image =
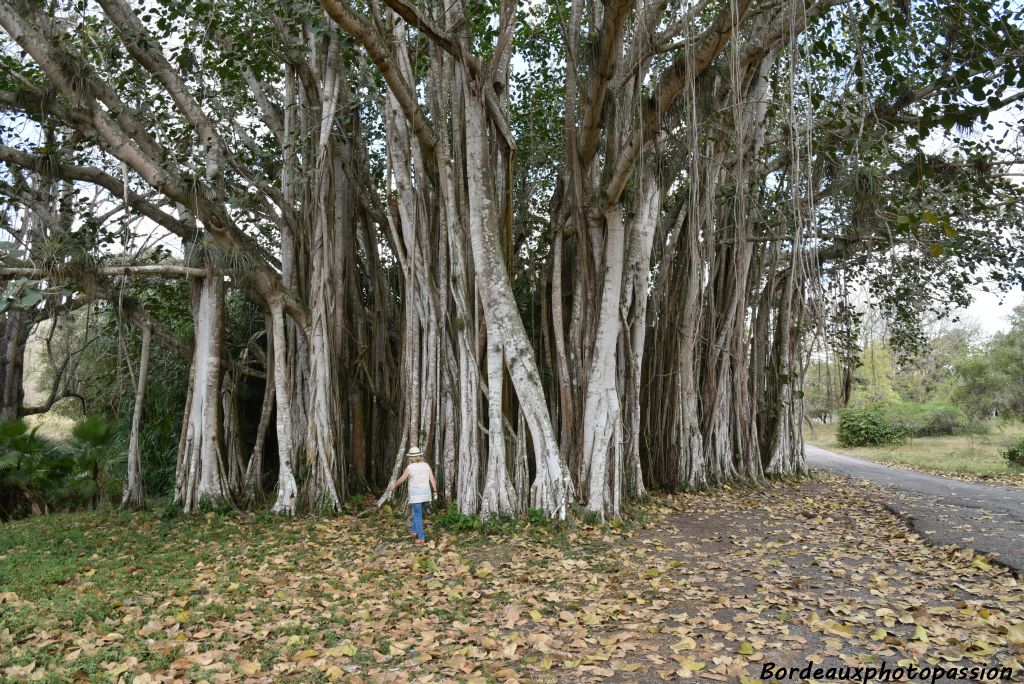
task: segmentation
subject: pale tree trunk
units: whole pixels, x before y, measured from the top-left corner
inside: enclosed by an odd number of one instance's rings
[[[748,347],[745,328],[748,311],[748,294],[753,256],[752,223],[749,217],[752,190],[750,154],[756,144],[757,132],[766,104],[760,101],[757,78],[752,82],[738,64],[732,62],[730,87],[732,122],[736,132],[735,157],[731,170],[734,198],[718,212],[717,244],[713,255],[708,295],[712,305],[711,345],[705,350],[708,363],[704,386],[705,408],[710,407],[705,430],[705,445],[711,477],[719,483],[741,477],[751,480],[759,479],[761,471],[757,430],[749,388]]]
[[[690,189],[686,210],[685,233],[679,236],[679,266],[683,271],[683,286],[681,324],[676,365],[679,373],[678,390],[675,401],[680,412],[678,442],[680,446],[676,473],[676,485],[692,490],[704,488],[707,483],[706,462],[699,410],[698,359],[697,360],[700,310],[699,296],[704,288],[702,274],[704,263],[701,257],[701,230],[704,218],[713,216],[712,208],[717,186],[717,164],[710,162],[701,163],[700,157],[709,158],[711,148],[700,144],[694,113],[693,133],[691,138]]]
[[[339,319],[344,311],[338,305],[338,297],[345,280],[340,247],[344,240],[342,233],[348,228],[347,182],[336,163],[337,145],[331,140],[340,97],[341,74],[338,68],[340,36],[332,36],[326,56],[319,126],[312,154],[315,159],[315,174],[312,192],[313,217],[311,223],[312,233],[309,249],[311,271],[309,287],[310,323],[306,336],[309,359],[307,418],[305,449],[309,475],[304,481],[305,501],[311,511],[337,513],[346,494],[342,432],[341,392],[339,386]]]
[[[190,389],[179,461],[180,465],[175,501],[186,512],[194,512],[202,506],[218,506],[230,500],[224,479],[220,438],[221,401],[220,395],[223,331],[224,282],[221,277],[209,276],[193,284],[193,313],[195,325],[195,342]]]
[[[617,516],[619,512],[614,503],[619,497],[613,495],[611,487],[621,487],[621,472],[613,472],[620,457],[621,444],[613,440],[619,429],[621,417],[621,404],[616,383],[616,347],[621,327],[620,305],[624,260],[624,222],[621,205],[614,205],[605,215],[604,275],[598,324],[587,387],[582,423],[584,427],[583,444],[584,474],[588,491],[586,509],[604,519],[606,515]]]
[[[275,299],[270,301],[273,335],[273,363],[275,367],[273,373],[277,407],[277,435],[279,459],[279,472],[275,503],[270,510],[277,514],[296,515],[298,500],[298,489],[294,471],[297,455],[295,445],[293,428],[292,403],[288,370],[287,338],[282,303]]]
[[[656,227],[660,214],[661,196],[656,177],[652,174],[646,178],[641,205],[631,229],[623,287],[621,309],[626,326],[622,331],[619,345],[624,361],[620,365],[624,373],[624,404],[622,414],[623,449],[625,449],[625,469],[623,481],[628,497],[639,498],[646,494],[641,468],[640,456],[641,421],[640,408],[641,378],[647,328],[647,314],[650,280],[650,262]]]
[[[513,481],[514,500],[518,503],[518,512],[523,513],[527,512],[527,504],[529,500],[529,480],[527,447],[527,428],[524,417],[521,410],[518,414],[514,449],[517,451],[514,458]]]
[[[480,517],[486,518],[496,515],[514,515],[518,508],[513,488],[508,476],[506,461],[506,451],[502,405],[503,376],[502,349],[500,338],[495,339],[496,335],[489,331],[487,345],[487,392],[488,414],[488,449],[486,475],[481,498]]]
[[[471,349],[467,334],[460,336],[459,355],[459,456],[456,497],[460,513],[464,515],[475,515],[480,511],[479,472],[480,465],[478,431],[477,425],[478,415],[479,376],[475,362],[475,343]]]
[[[338,314],[332,302],[333,287],[338,284],[332,276],[334,268],[333,225],[322,225],[312,247],[313,265],[311,320],[308,337],[309,373],[308,427],[306,434],[306,452],[310,467],[309,476],[304,484],[310,509],[318,512],[333,513],[339,511],[345,490],[343,476],[344,460],[341,452],[340,405],[334,324],[332,317]]]
[[[282,428],[287,433],[289,446],[287,460],[289,482],[278,482],[276,506],[283,506],[277,511],[295,514],[298,509],[295,474],[298,463],[298,442],[308,429],[307,403],[310,356],[304,329],[298,322],[282,316],[283,336],[280,341],[274,336],[275,359],[267,362],[275,364],[275,391],[278,410],[277,417],[278,447],[280,452]],[[313,124],[308,121],[308,112],[300,103],[303,90],[298,83],[299,79],[295,65],[288,63],[285,68],[285,100],[283,110],[283,156],[280,174],[281,194],[285,205],[290,208],[315,198],[315,193],[308,192],[309,182],[303,180],[303,165],[309,159]],[[309,248],[307,241],[311,229],[309,216],[299,216],[281,232],[281,277],[285,286],[298,294],[300,298],[309,300]],[[281,394],[276,385],[283,381],[288,400],[287,413],[289,424],[285,429],[281,424]],[[273,319],[273,300],[267,302]],[[284,488],[285,500],[280,499]],[[310,211],[319,209],[315,204]],[[272,319],[271,328],[276,324]]]
[[[575,429],[575,411],[573,386],[576,381],[570,373],[566,345],[563,309],[563,255],[564,241],[562,228],[557,227],[552,254],[552,274],[551,311],[554,349],[557,373],[557,383],[559,391],[558,403],[560,410],[560,425],[559,442],[564,446],[573,444]]]
[[[377,505],[381,505],[395,493],[393,484],[405,465],[405,448],[420,446],[435,465],[443,468],[441,475],[447,489],[457,476],[448,470],[448,454],[437,453],[454,443],[454,436],[449,434],[456,426],[445,422],[447,395],[452,394],[450,370],[454,365],[445,320],[445,305],[440,298],[448,296],[447,236],[437,236],[437,231],[451,232],[455,227],[438,222],[438,212],[444,211],[431,191],[431,179],[438,180],[427,169],[421,144],[394,92],[389,89],[385,104],[386,140],[390,174],[389,189],[393,182],[394,196],[388,222],[403,274],[402,370],[401,374],[403,430],[400,439],[401,451],[397,454],[387,488]],[[410,59],[406,26],[398,17],[393,17],[392,38],[395,48],[394,69],[410,84],[415,78]],[[449,185],[441,191],[450,197],[451,189]]]
[[[466,227],[465,193],[461,191],[466,185],[462,162],[464,146],[462,97],[453,97],[453,92],[461,93],[462,68],[440,54],[433,64],[439,85],[434,106],[435,115],[440,121],[447,110],[451,128],[451,144],[448,136],[440,136],[436,155],[438,174],[440,220],[447,240],[448,274],[441,282],[446,283],[452,305],[447,315],[454,318],[448,323],[450,344],[446,346],[446,353],[451,354],[449,380],[452,413],[457,417],[449,423],[447,433],[452,444],[452,451],[446,454],[445,498],[454,498],[462,515],[478,515],[481,505],[480,480],[480,432],[479,428],[480,372],[477,305],[471,266],[466,250],[468,239]]]
[[[142,342],[132,420],[127,461],[127,471],[121,504],[121,508],[141,509],[145,506],[142,472],[140,433],[147,381],[152,332],[151,326],[145,324],[142,329]]]
[[[531,345],[516,306],[502,254],[496,223],[492,211],[493,202],[486,181],[493,161],[487,150],[485,108],[481,98],[467,93],[465,99],[465,125],[469,210],[469,231],[476,283],[482,300],[487,330],[496,332],[501,336],[505,360],[518,399],[531,435],[536,463],[536,475],[531,490],[531,507],[544,510],[548,516],[564,519],[573,489],[567,468],[559,452]]]
[[[704,442],[708,476],[711,481],[721,484],[736,479],[736,445],[734,429],[734,403],[739,399],[734,395],[736,378],[735,357],[730,353],[738,326],[742,332],[742,313],[737,283],[746,281],[745,267],[749,254],[744,257],[728,251],[723,255],[720,250],[716,256],[719,273],[708,285],[710,302],[721,302],[718,317],[709,321],[708,332],[712,335],[705,349],[703,394],[705,415]],[[737,250],[747,251],[746,238],[736,231],[735,243]]]

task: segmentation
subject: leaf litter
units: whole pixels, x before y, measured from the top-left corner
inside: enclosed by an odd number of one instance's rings
[[[824,476],[815,480],[654,498],[632,525],[511,526],[498,533],[448,533],[429,528],[427,547],[410,544],[403,520],[354,518],[280,520],[263,516],[217,516],[162,520],[152,514],[53,516],[10,524],[0,547],[0,675],[13,681],[212,682],[668,681],[756,681],[765,663],[780,665],[953,664],[1012,667],[1018,679],[1024,672],[1024,590],[1014,575],[970,551],[929,545],[844,480]]]

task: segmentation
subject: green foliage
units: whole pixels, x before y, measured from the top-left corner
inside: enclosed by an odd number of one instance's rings
[[[549,520],[541,509],[530,509],[525,517],[493,516],[485,520],[472,516],[467,516],[460,513],[455,502],[449,502],[446,509],[432,516],[432,520],[437,527],[451,532],[479,532],[483,534],[504,534],[515,533],[527,529],[552,531],[559,526],[560,522]]]
[[[479,531],[482,528],[483,524],[477,517],[464,515],[459,512],[455,502],[449,502],[445,510],[433,516],[434,523],[441,529],[453,532]]]
[[[1003,456],[1011,466],[1024,468],[1024,439],[1004,452],[1003,451]]]
[[[23,419],[0,425],[0,520],[48,511],[63,485],[73,470],[73,462],[51,444],[37,435],[38,427],[30,430]]]
[[[856,406],[867,406],[873,404],[892,401],[897,399],[897,394],[893,386],[894,366],[894,360],[892,350],[885,345],[872,341],[861,353],[859,366],[854,374],[853,381],[854,387],[851,398],[851,403]]]
[[[925,437],[948,436],[983,433],[986,429],[984,425],[970,418],[958,407],[938,402],[919,404],[908,402],[891,402],[884,406],[888,421],[903,428],[913,437]]]
[[[964,357],[956,363],[957,383],[952,393],[953,400],[978,417],[995,415],[1010,416],[1024,416],[1024,394],[1020,391],[1024,383],[1024,304],[1014,310],[1010,320],[1012,326],[1008,332],[996,334],[979,350]]]
[[[115,500],[119,494],[124,467],[124,454],[111,448],[115,434],[112,426],[100,418],[91,417],[82,420],[74,428],[72,441],[67,445],[59,446],[38,436],[36,428],[30,430],[23,420],[0,425],[0,519],[50,512],[55,509],[73,510],[88,505],[94,508],[102,501]]]
[[[113,426],[99,417],[91,416],[83,419],[75,426],[72,433],[73,439],[70,449],[75,465],[76,474],[68,481],[68,488],[73,497],[83,501],[87,499],[94,509],[103,498],[114,499],[120,490],[120,477],[125,461],[124,454],[110,448],[115,436]]]
[[[874,403],[862,408],[851,408],[840,411],[836,436],[840,445],[849,447],[870,446],[899,443],[911,437],[929,437],[980,434],[987,430],[984,425],[970,418],[958,407],[938,402],[919,404],[900,401]]]
[[[960,324],[951,326],[943,326],[929,336],[926,351],[897,363],[894,374],[893,385],[902,400],[917,403],[937,402],[953,403],[953,392],[958,380],[957,367],[977,346],[982,333],[978,325]]]
[[[876,446],[903,442],[908,436],[908,431],[904,428],[889,421],[884,404],[873,404],[866,407],[842,409],[839,413],[836,436],[839,444],[845,447],[868,446]]]

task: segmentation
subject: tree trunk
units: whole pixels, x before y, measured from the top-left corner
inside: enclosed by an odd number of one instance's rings
[[[298,488],[295,476],[296,452],[293,429],[292,402],[290,393],[291,385],[288,375],[289,364],[283,308],[280,300],[274,299],[270,303],[273,337],[273,379],[276,393],[277,413],[277,434],[279,461],[279,471],[276,498],[271,510],[277,514],[296,515],[298,502]]]
[[[611,487],[621,487],[621,473],[612,473],[613,484],[609,480],[609,468],[615,464],[621,445],[613,441],[621,419],[621,405],[616,380],[616,347],[621,327],[620,305],[624,260],[624,238],[625,228],[621,205],[615,205],[605,215],[606,231],[603,262],[605,267],[598,323],[587,386],[582,423],[584,427],[583,443],[584,474],[588,491],[586,509],[604,519],[606,515],[617,516],[619,512],[614,505]]]
[[[233,497],[240,497],[243,493],[245,468],[243,460],[243,444],[238,403],[238,394],[240,387],[240,375],[236,372],[229,371],[224,374],[222,383],[223,443],[226,451],[227,471],[227,487]]]
[[[186,512],[193,512],[204,506],[216,507],[230,500],[224,479],[220,438],[221,399],[220,394],[223,333],[224,282],[221,277],[210,276],[193,283],[193,313],[195,329],[195,341],[189,397],[180,454],[175,501]]]
[[[490,332],[487,347],[487,393],[488,415],[488,449],[486,475],[481,498],[480,517],[486,518],[496,515],[514,515],[518,508],[515,498],[515,493],[508,477],[502,401],[504,374],[503,370],[501,340]]]
[[[309,372],[308,428],[306,434],[305,450],[309,466],[309,475],[304,484],[309,510],[325,513],[339,512],[344,493],[344,461],[341,451],[340,417],[341,413],[336,352],[337,339],[333,332],[334,321],[331,316],[338,315],[331,299],[337,281],[332,276],[334,252],[328,227],[312,247],[313,267],[311,322],[308,336]]]
[[[643,497],[645,493],[640,457],[641,420],[640,407],[641,381],[647,329],[647,315],[650,281],[650,263],[656,227],[660,215],[661,195],[656,178],[653,174],[646,178],[643,201],[632,226],[627,254],[627,267],[625,272],[621,308],[626,323],[619,345],[624,361],[619,363],[624,375],[624,401],[622,427],[626,465],[623,477],[627,495],[633,498]]]
[[[487,148],[485,107],[481,98],[467,93],[465,100],[465,124],[469,211],[469,229],[474,271],[483,306],[487,330],[497,332],[502,339],[504,355],[516,394],[531,434],[537,468],[531,491],[531,507],[544,510],[548,516],[564,519],[573,488],[569,473],[558,449],[532,348],[516,306],[497,231],[497,224],[492,211],[493,201],[485,181],[494,165]]]
[[[11,309],[0,314],[0,384],[0,424],[16,420],[20,415],[24,399],[24,358],[27,340],[30,331],[27,323],[28,317],[25,312]]]

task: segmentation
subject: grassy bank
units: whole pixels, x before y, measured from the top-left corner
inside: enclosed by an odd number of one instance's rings
[[[805,438],[808,444],[886,464],[949,476],[975,480],[986,480],[1024,486],[1024,470],[1011,467],[1002,455],[1003,451],[1024,439],[1024,424],[1017,422],[992,421],[986,434],[939,437],[913,438],[903,443],[876,447],[842,447],[835,438],[836,426],[815,424],[813,430],[805,428]]]

